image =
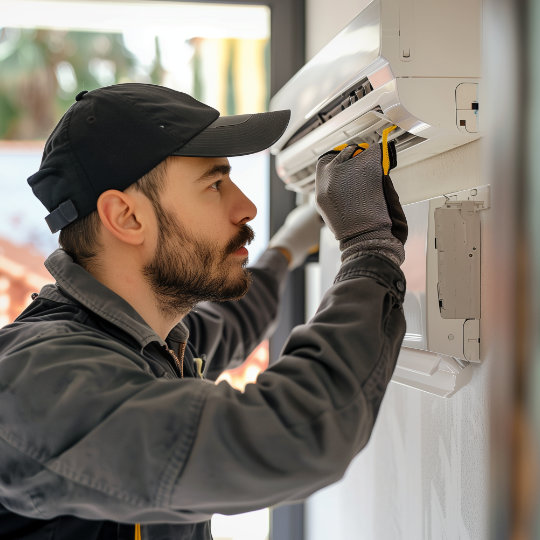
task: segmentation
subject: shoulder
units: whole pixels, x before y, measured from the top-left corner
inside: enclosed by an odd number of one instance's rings
[[[97,329],[77,321],[61,320],[34,320],[32,321],[17,321],[0,330],[0,374],[37,370],[45,368],[51,373],[58,371],[80,368],[85,363],[84,371],[97,373],[110,370],[117,372],[122,369],[148,371],[148,367],[137,350]]]
[[[57,344],[59,341],[68,340],[71,336],[89,332],[84,324],[76,321],[60,320],[51,320],[43,319],[41,320],[18,320],[0,329],[0,356],[8,354],[34,346],[41,346],[44,342],[53,341]]]

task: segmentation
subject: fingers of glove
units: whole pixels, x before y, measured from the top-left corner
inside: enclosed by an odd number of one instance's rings
[[[357,149],[358,151],[358,147],[355,143],[354,145],[349,145],[346,147],[335,157],[334,162],[336,165],[344,162],[350,159],[356,151]]]
[[[269,247],[285,248],[289,254],[289,259],[290,267],[294,268],[300,265],[313,247],[319,245],[320,230],[323,224],[323,220],[315,208],[310,204],[305,204],[296,208],[290,212],[281,228],[275,233],[269,243]]]
[[[317,203],[326,222],[338,240],[354,237],[360,234],[370,233],[386,227],[390,231],[391,223],[382,188],[381,146],[373,145],[360,154],[334,167],[322,168],[318,167],[316,179]]]
[[[352,158],[353,157],[357,156],[359,154],[369,147],[369,145],[365,144],[366,145],[362,144],[363,145],[358,145],[358,147],[353,154]]]
[[[355,152],[354,152],[352,157],[353,157],[360,153],[364,150],[370,147],[368,143],[361,143],[350,145],[349,145],[345,143],[344,144],[337,146],[331,151],[335,151],[339,152],[343,150],[349,146],[355,146],[356,148]]]
[[[385,175],[383,178],[383,191],[392,225],[391,230],[393,236],[405,244],[408,236],[408,227],[406,218],[397,193],[389,176]]]
[[[318,168],[320,163],[323,166],[336,165],[345,161],[351,157],[354,152],[358,149],[358,145],[348,145],[341,150],[334,149],[329,151],[325,153],[320,156],[317,163]]]
[[[363,176],[366,172],[370,175],[376,174],[380,178],[381,169],[379,165],[375,164],[369,157],[370,154],[381,152],[376,144],[370,148],[357,154],[357,150],[363,150],[357,145],[349,145],[338,154],[326,154],[321,157],[317,163],[316,174],[316,191],[317,201],[319,205],[320,199],[325,198],[332,197],[331,193],[339,195],[349,188],[355,189],[358,185],[358,177]]]

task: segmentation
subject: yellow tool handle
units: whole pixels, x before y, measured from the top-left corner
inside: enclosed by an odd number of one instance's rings
[[[365,143],[361,143],[356,146],[360,147],[354,152],[352,157],[356,156],[364,150],[368,148],[369,148],[369,144]],[[347,142],[342,144],[337,146],[338,147],[333,148],[334,151],[340,151],[346,148],[348,146]]]
[[[388,175],[389,170],[390,166],[390,161],[388,149],[388,134],[392,131],[398,127],[395,125],[393,125],[383,130],[382,135],[382,143],[383,157],[382,162],[384,174]],[[369,148],[369,143],[357,143],[358,149],[354,152],[352,157],[356,156],[364,150]],[[347,143],[343,143],[333,148],[333,151],[341,151],[349,145]]]

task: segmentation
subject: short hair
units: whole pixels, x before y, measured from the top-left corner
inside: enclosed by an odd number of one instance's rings
[[[58,241],[61,248],[65,250],[77,264],[88,270],[93,264],[101,246],[99,241],[100,219],[97,209],[88,215],[70,224],[61,230]],[[160,209],[159,197],[165,182],[165,176],[168,158],[161,162],[129,187],[141,192],[150,199],[156,212]]]

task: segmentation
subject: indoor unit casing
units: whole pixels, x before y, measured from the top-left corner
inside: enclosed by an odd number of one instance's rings
[[[291,120],[285,133],[270,150],[276,157],[277,172],[289,189],[306,193],[313,189],[317,157],[341,143],[380,142],[383,129],[392,125],[399,126],[388,138],[395,141],[398,153],[398,166],[407,165],[469,142],[479,137],[479,114],[478,85],[480,74],[481,0],[373,0],[356,18],[304,66],[270,101],[270,110],[291,109]]]

